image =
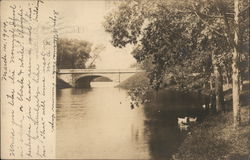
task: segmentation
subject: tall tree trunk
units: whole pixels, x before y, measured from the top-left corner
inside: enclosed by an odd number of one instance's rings
[[[231,80],[232,76],[230,68],[231,68],[231,65],[226,65],[225,72],[226,70],[226,77],[227,87],[231,86],[231,82],[233,82]]]
[[[228,87],[232,87],[232,82],[231,84],[232,80],[231,77],[232,79],[232,74],[229,74],[227,75]]]
[[[242,91],[243,87],[243,78],[242,80],[243,76],[242,78],[242,73],[240,69],[239,76],[239,90]]]
[[[223,110],[224,112],[224,98],[223,87],[223,83],[222,72],[220,66],[216,65],[214,66],[215,82],[215,88],[216,104],[216,110],[217,112],[221,112]]]
[[[214,73],[214,79],[215,77],[214,81],[215,85],[214,89],[215,99],[215,107],[216,105],[215,111],[218,112],[222,112],[220,111],[224,110],[224,102],[223,85],[223,79],[221,69],[221,67],[219,66],[215,56],[213,52],[212,54],[212,62]]]
[[[243,87],[243,69],[240,65],[239,67],[239,82],[240,88],[239,86],[240,89],[240,93],[242,91]],[[239,52],[239,63],[242,63],[242,56]]]
[[[234,0],[234,8],[235,14],[234,19],[235,23],[234,36],[234,47],[232,61],[232,85],[233,103],[233,108],[234,126],[235,128],[239,126],[241,118],[240,117],[240,101],[239,97],[240,93],[240,89],[239,72],[239,53],[238,49],[239,43],[239,22],[239,0]]]
[[[209,106],[211,113],[216,113],[216,105],[215,101],[216,101],[215,95],[214,78],[214,73],[211,73],[210,78],[209,85],[210,83],[210,108]],[[214,55],[212,52],[211,57],[212,65],[213,67],[215,63],[214,62]]]

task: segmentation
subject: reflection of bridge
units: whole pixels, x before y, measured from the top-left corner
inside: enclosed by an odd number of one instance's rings
[[[119,83],[127,79],[136,73],[142,72],[146,72],[144,70],[132,69],[61,69],[57,71],[57,78],[63,81],[69,85],[71,87],[82,88],[86,88],[90,87],[90,82],[94,79],[98,77],[104,77],[108,78],[114,82],[119,82]]]

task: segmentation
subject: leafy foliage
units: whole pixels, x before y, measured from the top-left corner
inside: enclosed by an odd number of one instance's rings
[[[58,40],[57,49],[57,65],[58,69],[81,69],[86,68],[86,64],[87,60],[90,58],[91,47],[93,45],[89,42],[75,39],[60,39]]]
[[[148,75],[151,85],[154,89],[158,90],[163,82],[164,75],[172,73],[178,85],[182,87],[189,87],[201,88],[213,75],[213,67],[217,66],[223,69],[224,73],[231,73],[231,53],[234,46],[233,35],[233,1],[219,0],[210,0],[206,1],[190,0],[182,2],[176,1],[171,1],[157,0],[153,2],[148,0],[130,0],[121,4],[116,11],[111,13],[107,16],[104,26],[107,32],[111,33],[112,37],[111,43],[117,47],[123,47],[128,44],[132,44],[136,47],[132,53],[139,63],[142,63],[145,68],[150,72]],[[245,12],[249,12],[246,9],[242,15],[241,33],[249,33],[249,29],[246,24],[248,18]],[[242,36],[242,42],[250,42],[246,36]],[[246,0],[241,3],[241,9],[247,6]]]

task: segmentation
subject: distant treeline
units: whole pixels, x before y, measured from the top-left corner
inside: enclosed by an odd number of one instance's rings
[[[89,42],[81,40],[73,39],[59,39],[57,45],[57,68],[60,69],[74,69],[78,68],[78,69],[82,68],[86,68],[86,63],[87,61],[90,57],[91,48],[92,44]]]
[[[97,58],[97,55],[100,53],[95,53],[92,57],[90,53],[97,50],[96,48],[101,47],[99,46],[95,47],[93,51],[92,48],[93,44],[87,41],[75,39],[59,39],[57,43],[57,68],[60,69],[78,69],[91,68],[95,68],[95,66],[94,62]],[[91,63],[88,65],[86,64],[89,59],[93,59]]]

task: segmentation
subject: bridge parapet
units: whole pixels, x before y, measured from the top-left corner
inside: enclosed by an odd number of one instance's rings
[[[116,73],[133,73],[146,72],[145,70],[135,69],[60,69],[56,72],[59,74],[82,74],[80,73],[89,74],[93,73],[96,74],[107,74],[111,73],[109,74]]]
[[[95,78],[100,77],[106,77],[113,81],[114,82],[119,82],[119,83],[127,79],[136,73],[145,72],[145,70],[133,69],[61,69],[57,71],[57,78],[58,78],[68,84],[72,87],[79,87],[84,86],[88,87],[90,86],[90,82]]]

